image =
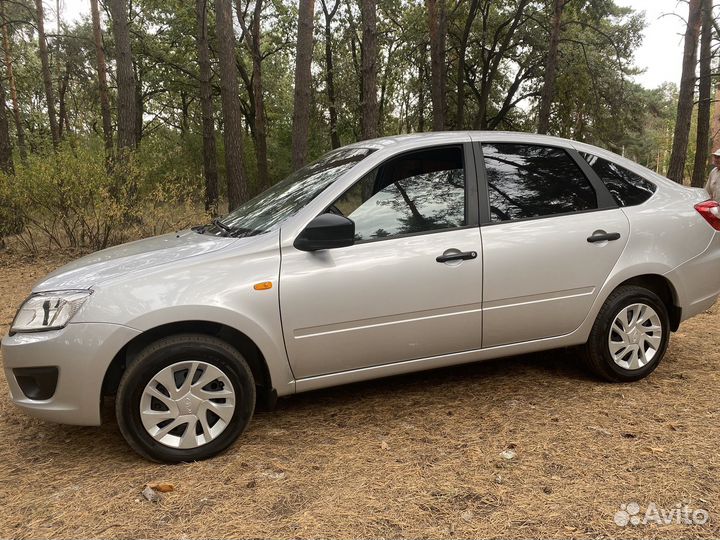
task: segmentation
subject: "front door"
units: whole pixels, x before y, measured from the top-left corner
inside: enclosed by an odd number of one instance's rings
[[[312,252],[300,251],[291,246],[283,248],[280,281],[281,316],[288,355],[297,379],[481,348],[482,330],[482,247],[475,209],[475,176],[466,174],[467,167],[475,167],[467,144],[426,149],[393,157],[359,181],[326,210],[344,215],[355,222],[355,244],[348,247]]]

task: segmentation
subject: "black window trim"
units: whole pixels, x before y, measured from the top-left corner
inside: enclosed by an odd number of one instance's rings
[[[479,217],[481,227],[497,225],[572,215],[589,213],[619,208],[617,204],[609,190],[590,166],[579,154],[575,148],[545,143],[504,140],[491,140],[473,141],[473,148],[477,170]],[[546,147],[561,150],[567,153],[580,169],[595,191],[596,196],[597,208],[587,210],[567,212],[502,221],[492,221],[491,217],[489,191],[487,180],[487,175],[482,147],[483,144],[508,144]]]
[[[477,164],[474,153],[472,142],[461,142],[437,144],[419,147],[397,153],[389,156],[380,163],[374,166],[369,172],[376,171],[390,161],[402,157],[431,150],[445,148],[458,148],[462,149],[463,166],[465,174],[465,209],[467,224],[462,226],[395,235],[381,238],[374,238],[362,240],[356,240],[352,246],[376,242],[433,234],[480,227],[478,212],[479,193],[478,189],[479,185]],[[334,204],[336,200],[343,196],[365,177],[364,175],[354,182],[318,215],[325,213]]]

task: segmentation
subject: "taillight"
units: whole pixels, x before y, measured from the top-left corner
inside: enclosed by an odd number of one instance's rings
[[[695,208],[702,216],[715,230],[720,231],[720,203],[710,200],[695,205]]]

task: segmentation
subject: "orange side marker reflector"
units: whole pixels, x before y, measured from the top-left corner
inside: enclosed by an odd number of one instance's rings
[[[272,282],[266,281],[267,282],[263,282],[255,284],[253,288],[256,290],[268,290],[272,288]]]

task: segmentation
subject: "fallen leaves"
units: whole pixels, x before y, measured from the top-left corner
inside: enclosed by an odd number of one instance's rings
[[[147,486],[154,490],[160,493],[166,493],[174,491],[174,485],[169,483],[152,483]]]
[[[174,485],[169,483],[161,482],[146,484],[141,494],[148,501],[154,503],[158,503],[163,499],[161,494],[168,493],[174,491]]]

